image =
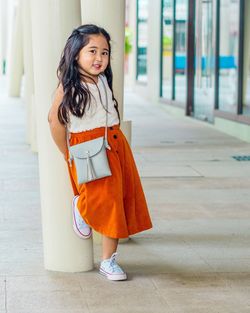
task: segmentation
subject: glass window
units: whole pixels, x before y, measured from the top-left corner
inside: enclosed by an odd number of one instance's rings
[[[175,100],[179,101],[185,105],[186,97],[186,91],[187,61],[186,63],[187,57],[187,26],[188,4],[188,0],[176,0],[176,12],[175,16],[176,20],[175,39]]]
[[[163,0],[162,33],[162,70],[161,68],[162,74],[162,83],[161,81],[162,86],[161,97],[168,99],[172,99],[172,95],[173,75],[172,71],[173,67],[173,0]]]
[[[166,99],[172,100],[176,100],[185,106],[186,98],[186,72],[187,68],[186,64],[187,52],[186,46],[187,38],[187,24],[188,4],[188,0],[163,0],[162,5],[162,66],[161,70],[162,74],[161,89],[161,96]],[[174,60],[175,64],[172,64]]]
[[[249,0],[245,0],[244,5],[244,24],[245,22],[244,29],[244,52],[243,79],[243,114],[248,115],[250,115],[250,2]]]
[[[211,122],[213,121],[215,80],[215,74],[214,61],[215,49],[214,44],[215,40],[214,21],[213,19],[214,15],[214,0],[196,0],[195,23],[195,57],[194,80],[194,98],[193,113],[196,118],[206,121]]]
[[[147,81],[147,55],[148,33],[148,21],[147,23],[148,15],[148,0],[137,0],[137,24],[138,22],[137,31],[137,80],[142,81]]]
[[[237,113],[237,102],[238,94],[237,90],[238,74],[238,58],[239,24],[239,0],[220,0],[220,25],[219,58],[219,109],[226,112]]]

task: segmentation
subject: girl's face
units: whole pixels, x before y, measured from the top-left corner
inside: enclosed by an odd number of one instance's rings
[[[108,64],[109,60],[109,49],[108,44],[106,38],[102,35],[90,35],[89,38],[89,43],[81,49],[77,57],[77,60],[80,72],[92,78],[97,82],[98,80],[98,75],[105,70]],[[88,81],[91,82],[91,80]]]

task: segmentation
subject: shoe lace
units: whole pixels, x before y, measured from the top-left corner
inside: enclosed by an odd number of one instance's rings
[[[115,259],[117,255],[117,252],[116,252],[114,253],[113,253],[110,259],[110,266],[113,272],[118,272],[116,271],[122,272],[122,270],[118,264],[116,263],[116,259]]]
[[[116,258],[115,260],[117,253],[116,251],[115,254],[114,252],[110,258],[110,265],[112,266],[116,264]]]

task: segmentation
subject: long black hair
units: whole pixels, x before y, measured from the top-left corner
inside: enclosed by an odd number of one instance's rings
[[[108,84],[111,90],[115,108],[118,114],[119,119],[120,121],[120,117],[118,109],[118,103],[114,96],[112,87],[113,75],[110,62],[111,50],[110,40],[111,40],[110,36],[106,30],[93,24],[86,24],[80,26],[74,30],[67,40],[66,44],[63,50],[58,68],[57,67],[58,86],[61,84],[63,88],[64,94],[63,98],[58,110],[58,118],[61,123],[65,125],[69,122],[69,111],[74,115],[78,117],[83,117],[87,104],[91,102],[89,101],[91,96],[88,86],[80,82],[82,81],[86,82],[85,75],[80,73],[76,59],[81,49],[88,44],[90,35],[102,35],[106,38],[109,49],[109,59],[108,64],[103,74],[106,76]],[[96,84],[94,80],[91,77],[87,76],[89,78]]]

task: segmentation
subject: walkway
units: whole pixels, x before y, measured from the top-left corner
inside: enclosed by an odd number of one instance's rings
[[[95,245],[95,258],[96,270],[78,274],[50,272],[43,269],[43,260],[37,155],[31,152],[29,147],[25,142],[25,114],[23,101],[19,99],[8,99],[4,90],[5,82],[0,80],[0,161],[0,313],[168,313],[250,313],[250,194],[250,161],[236,161],[232,156],[250,154],[250,145],[219,132],[204,123],[189,119],[171,117],[163,107],[151,104],[129,91],[126,92],[126,119],[133,119],[133,149],[140,173],[151,212],[154,226],[152,230],[134,236],[126,243],[120,245],[118,260],[128,273],[129,281],[117,283],[107,281],[96,273],[101,252],[101,246]]]

